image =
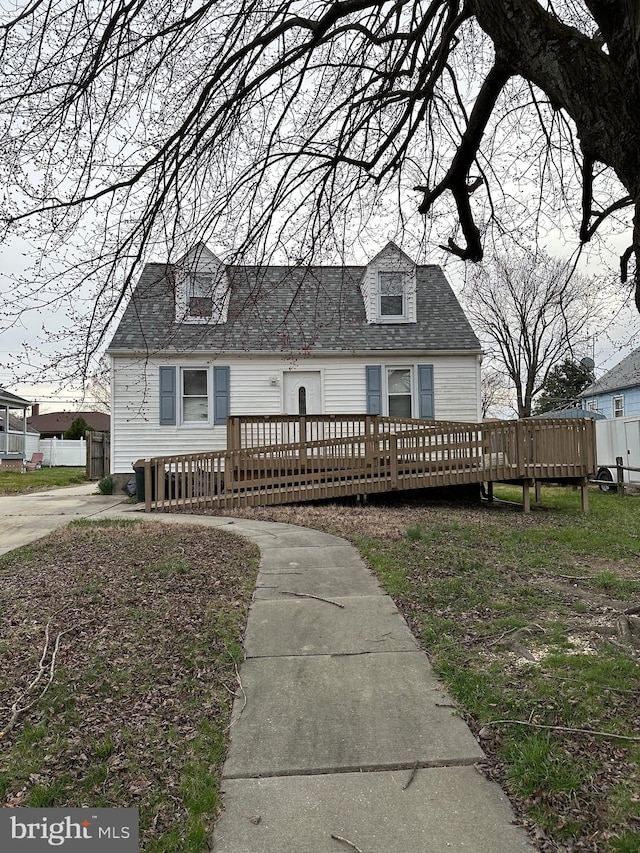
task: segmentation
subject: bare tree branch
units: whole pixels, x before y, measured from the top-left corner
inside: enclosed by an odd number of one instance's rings
[[[638,286],[640,243],[640,11],[626,0],[558,0],[552,5],[533,0],[315,0],[307,5],[284,0],[265,5],[254,0],[179,0],[161,7],[138,0],[33,0],[19,10],[0,12],[0,55],[4,73],[0,83],[0,172],[5,192],[0,203],[0,236],[40,242],[41,267],[7,290],[3,306],[5,328],[33,310],[68,311],[68,332],[83,330],[82,346],[59,354],[56,367],[69,375],[89,374],[145,262],[158,253],[172,262],[198,241],[210,241],[227,261],[262,262],[274,253],[297,260],[339,256],[344,249],[392,227],[399,240],[432,224],[436,242],[464,260],[480,261],[489,228],[533,238],[559,210],[573,215],[581,242],[601,237],[609,218],[632,233],[620,270],[624,278],[635,256],[634,281]],[[406,191],[418,187],[420,203]]]

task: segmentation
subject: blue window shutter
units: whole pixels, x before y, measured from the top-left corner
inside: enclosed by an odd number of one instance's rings
[[[176,367],[159,367],[160,406],[159,423],[167,425],[176,425]]]
[[[419,417],[423,419],[434,419],[434,394],[433,371],[433,365],[418,365],[418,384],[419,406]]]
[[[367,414],[382,415],[382,373],[381,366],[376,365],[366,366],[366,385],[367,407]]]
[[[214,424],[226,424],[230,406],[230,369],[227,365],[226,366],[214,367]]]

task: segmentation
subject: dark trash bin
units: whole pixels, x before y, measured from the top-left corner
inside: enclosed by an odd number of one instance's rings
[[[144,502],[146,498],[145,493],[145,467],[136,467],[134,470],[135,474],[136,492],[137,502]],[[152,487],[152,494],[151,499],[153,500],[154,496]]]

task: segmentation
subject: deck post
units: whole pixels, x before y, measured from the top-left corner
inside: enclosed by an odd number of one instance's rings
[[[241,428],[239,418],[232,416],[228,416],[227,421],[227,450],[241,449]]]
[[[494,503],[494,485],[493,481],[488,481],[487,486],[487,499],[489,503]]]
[[[308,463],[307,440],[307,422],[306,417],[301,416],[299,420],[299,464],[300,472],[306,471],[307,461]]]
[[[144,459],[144,472],[145,494],[145,512],[151,512],[152,494],[152,459]]]
[[[524,468],[524,429],[521,421],[517,420],[515,423],[516,462],[516,472],[518,476],[524,476],[525,473]]]
[[[523,492],[523,511],[525,514],[529,514],[531,509],[531,503],[530,488],[533,482],[529,479],[524,479],[522,484]]]
[[[617,486],[617,493],[619,497],[624,497],[624,478],[623,457],[616,457],[616,464]]]
[[[584,477],[580,480],[581,496],[581,507],[583,512],[588,512],[589,506],[588,478]]]
[[[392,490],[397,489],[398,485],[398,436],[394,434],[389,436],[390,468],[390,486]]]
[[[536,503],[539,503],[541,499],[541,495],[542,485],[541,481],[535,479],[534,486],[534,498]]]
[[[227,452],[224,458],[224,487],[226,495],[231,495],[235,486],[234,469],[234,459],[239,454],[235,453]]]

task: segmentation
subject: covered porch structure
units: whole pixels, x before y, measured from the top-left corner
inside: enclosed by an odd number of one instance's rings
[[[0,388],[0,468],[21,469],[25,460],[27,439],[27,409],[31,406],[31,402]]]

